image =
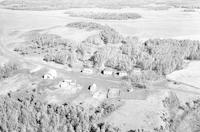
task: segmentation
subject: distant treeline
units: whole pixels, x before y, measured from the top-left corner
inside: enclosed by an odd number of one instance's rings
[[[136,19],[141,18],[141,15],[140,15],[136,13],[115,13],[101,12],[97,13],[91,12],[84,12],[80,13],[66,12],[66,14],[68,14],[72,17],[81,17],[93,19],[97,19],[108,20],[121,20]]]

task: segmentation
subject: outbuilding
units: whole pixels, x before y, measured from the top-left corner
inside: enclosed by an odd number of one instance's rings
[[[121,92],[120,89],[116,88],[110,88],[109,90],[108,88],[107,98],[116,98],[120,97]]]
[[[43,74],[43,79],[53,79],[57,78],[57,74],[56,70],[52,69],[50,69],[44,76]]]
[[[89,68],[85,68],[80,72],[87,74],[93,74],[93,70]]]
[[[125,71],[120,71],[116,74],[120,77],[123,77],[128,76],[127,72]]]
[[[102,74],[107,75],[112,75],[113,73],[114,72],[110,69],[107,69],[107,68],[103,70],[102,73]]]
[[[93,95],[97,90],[97,87],[95,83],[91,85],[90,85],[88,89]]]

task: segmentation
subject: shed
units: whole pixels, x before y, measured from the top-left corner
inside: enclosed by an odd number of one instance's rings
[[[96,92],[97,88],[96,84],[95,83],[91,85],[90,85],[88,89],[89,89],[92,94],[94,94]]]
[[[43,77],[45,79],[53,79],[57,78],[57,74],[56,70],[52,69],[48,71]]]
[[[120,97],[121,91],[120,89],[116,88],[110,88],[109,90],[108,88],[107,98],[115,98]]]
[[[128,76],[127,72],[125,71],[120,71],[116,74],[119,74],[117,75],[121,77]]]
[[[107,75],[112,75],[113,74],[113,70],[109,69],[108,70],[107,68],[103,70],[102,73],[102,74]]]
[[[87,74],[93,74],[93,70],[89,68],[85,68],[80,72]]]

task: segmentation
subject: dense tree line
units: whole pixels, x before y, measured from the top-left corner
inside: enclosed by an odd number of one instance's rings
[[[63,39],[56,35],[35,33],[36,34],[29,35],[28,41],[29,43],[27,47],[23,48],[24,47],[14,49],[22,54],[29,54],[34,53],[43,55],[45,61],[53,61],[57,63],[64,64],[71,64],[79,60],[82,61],[88,60],[92,62],[96,67],[110,67],[117,70],[121,70],[130,72],[136,67],[140,68],[143,70],[150,70],[160,75],[165,75],[182,68],[185,59],[194,60],[200,59],[200,41],[188,40],[162,39],[150,39],[144,42],[140,42],[136,37],[123,37],[111,27],[94,23],[90,23],[84,22],[78,23],[73,23],[67,25],[70,27],[72,27],[90,30],[101,30],[98,36],[98,41],[94,41],[98,43],[102,42],[107,45],[98,46],[93,44],[95,42],[92,40],[87,40],[87,39],[78,45],[75,44],[71,41]],[[120,42],[121,46],[116,45],[112,45]]]
[[[89,42],[91,42],[91,40],[93,41],[98,40],[98,43],[101,40],[102,40],[104,44],[112,43],[113,44],[119,43],[123,40],[123,36],[118,32],[114,29],[107,25],[102,25],[97,23],[89,22],[76,22],[74,23],[70,23],[66,26],[69,27],[81,29],[84,29],[90,31],[96,30],[100,30],[100,33],[97,35],[91,36],[87,39],[84,41]],[[93,39],[91,38],[92,36],[93,38]]]
[[[71,15],[69,16],[76,17],[82,17],[94,19],[110,20],[121,20],[136,19],[141,18],[141,15],[140,15],[136,13],[110,13],[104,12],[100,13],[88,12],[78,13],[68,12],[67,13]]]
[[[98,121],[101,117],[100,112],[95,109],[84,109],[82,106],[66,103],[62,105],[52,104],[46,104],[41,101],[38,97],[39,96],[36,92],[30,91],[26,91],[22,96],[14,93],[10,93],[6,96],[0,96],[0,131],[5,132],[15,131],[16,132],[37,132],[35,131],[42,132],[120,132],[119,128],[114,127],[104,122]]]
[[[39,54],[43,55],[43,60],[48,61],[53,61],[60,64],[68,64],[72,65],[76,60],[76,46],[73,42],[69,40],[63,39],[59,36],[51,34],[43,34],[37,33],[33,33],[26,36],[26,40],[28,44],[27,45],[29,46],[15,48],[14,51],[18,52],[23,55],[28,54]]]
[[[144,48],[143,49],[143,53],[145,56],[146,57],[142,56],[141,57],[139,61],[140,62],[143,69],[153,70],[160,74],[166,75],[167,74],[174,71],[174,70],[181,69],[183,64],[184,59],[186,59],[195,60],[200,58],[200,43],[199,41],[185,40],[164,39],[154,39],[152,40],[147,40],[147,41],[143,43]]]
[[[156,130],[159,132],[169,132],[167,131],[174,132],[196,132],[200,131],[200,125],[199,127],[200,121],[200,100],[198,99],[195,100],[191,102],[185,102],[185,104],[181,104],[178,98],[175,93],[171,92],[170,92],[168,97],[166,97],[163,101],[164,106],[168,109],[168,115],[163,115],[162,118],[165,123],[165,126],[155,129]]]
[[[87,30],[88,31],[100,30],[104,30],[105,26],[97,23],[91,22],[72,22],[74,23],[70,23],[65,26],[67,27],[74,28]]]

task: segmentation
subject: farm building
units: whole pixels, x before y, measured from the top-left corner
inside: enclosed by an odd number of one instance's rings
[[[85,68],[80,72],[87,74],[93,74],[93,70],[89,68]]]
[[[128,76],[127,72],[123,71],[120,71],[116,74],[120,77],[123,77]]]
[[[81,89],[82,88],[81,85],[76,83],[76,81],[68,80],[64,80],[60,82],[59,83],[57,87],[58,88],[63,88],[69,91],[69,93],[76,93],[76,91]]]
[[[127,91],[128,92],[130,93],[134,91],[134,89],[132,88],[128,88]]]
[[[42,77],[45,79],[53,79],[57,78],[57,74],[56,70],[50,69],[52,70],[50,70]]]
[[[113,70],[111,69],[106,68],[106,70],[105,68],[102,72],[102,74],[107,75],[112,75],[113,74]]]
[[[106,91],[100,90],[99,90],[93,94],[93,98],[100,100],[102,100],[106,99]]]
[[[88,89],[89,89],[89,91],[93,94],[96,92],[97,88],[96,84],[95,83],[91,85],[90,85]]]
[[[120,89],[116,88],[110,88],[109,90],[108,88],[107,98],[115,98],[119,97],[121,93]]]

